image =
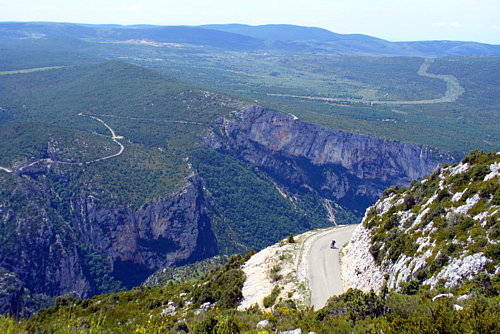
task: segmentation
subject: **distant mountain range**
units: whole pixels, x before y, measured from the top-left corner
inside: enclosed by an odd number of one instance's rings
[[[493,45],[473,42],[451,41],[392,42],[362,34],[338,34],[322,28],[279,24],[254,26],[239,24],[218,24],[198,26],[171,26],[137,25],[128,26],[114,25],[101,25],[43,22],[2,22],[0,26],[0,38],[18,39],[35,38],[54,38],[67,37],[71,38],[104,41],[145,40],[162,43],[177,43],[216,48],[226,50],[254,51],[265,50],[324,53],[346,55],[407,56],[439,57],[446,56],[471,55],[500,55],[500,45]]]

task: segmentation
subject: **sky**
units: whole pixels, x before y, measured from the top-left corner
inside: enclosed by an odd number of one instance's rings
[[[500,0],[300,0],[126,0],[0,0],[0,21],[42,21],[90,23],[177,25],[196,25],[218,23],[240,23],[253,25],[281,23],[320,27],[339,33],[359,33],[394,41],[421,40],[458,40],[500,44]]]

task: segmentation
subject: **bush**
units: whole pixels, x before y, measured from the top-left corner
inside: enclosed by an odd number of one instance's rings
[[[268,308],[274,305],[281,289],[277,286],[275,286],[272,291],[270,295],[265,297],[263,301],[263,304],[265,308]]]
[[[317,317],[321,320],[327,317],[342,315],[346,315],[350,320],[354,321],[380,316],[386,313],[386,309],[384,305],[384,301],[372,291],[368,293],[364,293],[360,290],[354,289],[350,289],[342,295],[330,298],[326,307],[319,311]]]
[[[401,282],[400,285],[400,292],[407,295],[414,295],[419,291],[421,284],[421,282],[417,280],[412,280],[408,282]]]
[[[212,315],[209,315],[204,319],[200,322],[194,326],[193,331],[194,334],[210,334],[215,333],[215,329],[218,323],[217,319]]]
[[[278,273],[280,272],[282,268],[281,266],[277,264],[272,267],[269,274],[272,281],[273,282],[279,281],[283,276],[280,274]]]
[[[221,334],[235,334],[240,333],[240,329],[238,325],[233,316],[225,316],[220,319],[219,320],[214,329],[214,333]]]
[[[197,287],[193,292],[193,302],[200,305],[206,302],[215,303],[218,308],[232,308],[237,306],[242,300],[243,296],[241,291],[245,280],[244,272],[240,268],[243,263],[243,259],[239,254],[230,258],[225,266],[213,274],[209,280],[197,286]]]

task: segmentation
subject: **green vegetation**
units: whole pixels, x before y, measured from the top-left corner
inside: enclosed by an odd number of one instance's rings
[[[25,39],[1,39],[0,42],[0,70],[2,72],[23,70],[37,68],[67,66],[96,61],[100,58],[84,50],[82,50],[90,46],[90,44],[80,40],[65,38],[58,38],[56,39],[30,39],[29,41]]]
[[[281,290],[278,286],[275,286],[272,291],[271,294],[263,299],[263,304],[265,308],[269,308],[276,304],[276,300]]]
[[[101,59],[121,59],[160,71],[191,85],[221,92],[250,101],[255,101],[269,108],[293,113],[302,119],[328,127],[420,144],[425,144],[461,154],[475,148],[487,150],[498,149],[500,141],[493,120],[498,118],[499,97],[498,68],[500,64],[499,57],[489,56],[460,56],[435,59],[429,69],[429,73],[454,75],[466,91],[456,102],[418,105],[376,105],[356,103],[356,100],[415,100],[432,99],[442,96],[446,90],[446,85],[442,80],[425,77],[416,74],[424,58],[412,57],[380,57],[340,56],[324,53],[306,53],[271,50],[264,52],[221,51],[213,48],[187,47],[157,47],[150,45],[119,43],[101,43],[61,38],[42,40],[14,40],[0,39],[0,71],[19,70],[45,67],[75,65]],[[332,102],[308,100],[284,96],[272,96],[268,94],[326,97],[355,100]],[[89,103],[88,95],[83,95],[82,103]],[[2,107],[9,106],[2,95]],[[23,76],[18,74],[3,76],[13,78]],[[23,87],[11,85],[14,92]],[[50,86],[58,80],[51,80],[46,82]],[[126,110],[126,105],[119,108]]]
[[[245,275],[241,269],[241,265],[246,262],[253,253],[253,252],[244,257],[237,255],[230,258],[223,268],[217,271],[208,278],[210,279],[201,280],[201,282],[194,287],[192,294],[192,300],[195,305],[199,306],[205,303],[209,303],[217,307],[225,309],[234,308],[240,303],[243,297],[241,289],[242,290],[245,279]]]
[[[486,150],[499,149],[500,138],[491,120],[498,118],[498,80],[496,75],[500,57],[467,57],[441,58],[430,65],[429,73],[455,75],[466,92],[455,103],[446,103],[415,105],[375,105],[344,101],[307,100],[288,96],[273,96],[267,94],[278,94],[362,100],[410,100],[431,99],[442,96],[446,90],[443,80],[428,78],[416,75],[423,58],[407,57],[365,57],[277,53],[218,53],[214,51],[209,56],[199,53],[189,54],[165,53],[158,49],[146,48],[142,50],[133,49],[145,57],[159,57],[161,61],[136,61],[140,64],[157,69],[184,81],[250,100],[256,100],[265,107],[292,113],[302,119],[328,127],[402,141],[428,145],[461,154],[478,147]]]
[[[280,280],[284,277],[280,274],[280,272],[282,269],[281,265],[277,264],[272,267],[269,273],[269,276],[272,282],[275,282]]]
[[[63,241],[64,247],[58,248],[61,254],[72,255],[75,251],[84,263],[83,269],[98,292],[119,290],[122,284],[109,275],[111,264],[105,256],[82,244],[73,224],[74,203],[90,197],[99,207],[137,209],[149,202],[178,193],[194,170],[200,174],[209,193],[209,217],[221,253],[228,254],[262,248],[294,233],[330,225],[319,196],[314,191],[297,194],[259,170],[225,153],[196,148],[220,117],[234,117],[232,112],[250,104],[226,96],[193,88],[190,84],[218,91],[296,115],[302,119],[330,127],[406,141],[427,144],[454,151],[464,151],[474,147],[497,149],[500,141],[494,120],[498,113],[498,57],[460,57],[435,60],[429,72],[455,75],[466,90],[456,103],[419,106],[393,106],[356,103],[361,99],[429,99],[441,96],[445,88],[442,81],[418,76],[416,72],[423,60],[419,58],[347,57],[308,54],[219,52],[209,48],[162,48],[140,45],[94,43],[68,39],[40,40],[0,40],[0,165],[17,171],[24,164],[47,158],[57,161],[79,162],[92,160],[118,151],[109,132],[100,122],[78,114],[93,115],[102,119],[114,129],[125,147],[124,154],[112,159],[84,165],[36,164],[26,174],[0,172],[0,201],[5,219],[0,225],[0,260],[12,259],[28,246],[22,235],[36,235],[49,220],[51,231]],[[454,253],[466,251],[472,254],[482,248],[489,258],[498,258],[498,245],[487,240],[499,240],[498,214],[487,219],[485,233],[467,217],[459,217],[432,238],[442,246],[450,236],[460,241],[458,246],[447,245],[445,254],[434,254],[429,260],[429,272],[421,272],[422,279],[446,264]],[[438,194],[441,204],[432,205],[423,223],[433,220],[436,226],[449,224],[441,215],[452,205],[451,196],[473,182],[457,206],[476,193],[481,198],[471,210],[471,214],[479,214],[490,204],[500,202],[497,183],[480,181],[487,171],[484,162],[466,175],[458,175],[449,189]],[[395,233],[396,220],[388,213],[379,223],[392,232],[380,232],[372,252],[380,259],[386,255],[393,261],[401,253],[410,254],[416,250],[412,242],[418,236]],[[433,179],[403,201],[404,209],[416,211],[437,188],[438,180]],[[268,95],[269,93],[354,99],[354,102],[327,102]],[[214,316],[206,323],[232,329],[235,317],[229,313]],[[350,210],[338,209],[337,222],[354,222],[357,218]],[[43,269],[44,252],[29,253],[39,270]],[[123,59],[168,73],[171,77],[121,61],[103,59]],[[106,319],[94,318],[85,328],[99,327]],[[241,282],[234,271],[226,281]],[[18,233],[17,219],[24,222],[22,233]],[[463,240],[471,237],[474,242],[464,247]],[[27,189],[36,189],[37,196],[31,196]],[[384,238],[388,239],[388,247],[381,248]]]
[[[409,294],[390,292],[381,297],[372,292],[366,293],[351,289],[339,296],[332,297],[323,309],[316,311],[309,309],[298,309],[292,302],[284,301],[274,305],[279,291],[275,288],[267,300],[267,305],[272,308],[265,312],[255,308],[244,311],[235,311],[241,297],[242,276],[239,268],[248,257],[232,257],[223,268],[192,283],[178,283],[154,288],[140,287],[127,291],[98,296],[85,300],[63,297],[58,298],[54,307],[40,311],[37,315],[25,320],[17,320],[7,317],[0,317],[0,329],[6,334],[39,332],[62,333],[237,333],[268,333],[299,328],[304,332],[329,333],[363,333],[367,332],[400,333],[493,333],[500,330],[497,319],[500,314],[500,277],[480,277],[466,282],[460,287],[453,290],[431,290],[419,289]],[[451,292],[456,296],[468,293],[469,299],[457,301],[457,297],[445,298],[432,301],[432,297],[443,292]],[[257,330],[256,325],[260,320],[268,320],[270,327]],[[455,304],[464,309],[457,310]]]
[[[54,160],[73,161],[87,161],[107,155],[118,150],[118,146],[111,141],[109,131],[100,123],[88,117],[77,116],[80,112],[97,115],[105,120],[118,134],[124,136],[125,151],[110,164],[106,161],[86,166],[61,166],[52,173],[51,179],[55,182],[64,174],[64,184],[69,177],[71,184],[66,191],[70,194],[83,185],[91,188],[103,202],[116,202],[137,208],[148,201],[164,197],[178,190],[188,172],[185,162],[186,150],[199,143],[208,130],[210,121],[227,113],[233,102],[223,97],[192,89],[154,72],[118,62],[110,62],[96,65],[84,65],[46,71],[0,76],[0,94],[4,105],[17,122],[4,125],[0,134],[0,165],[12,167],[41,158],[50,157]],[[206,124],[197,125],[201,117]]]
[[[166,285],[170,283],[181,283],[195,280],[220,268],[227,262],[228,256],[223,255],[221,256],[217,256],[196,262],[192,264],[183,265],[183,266],[161,269],[149,277],[144,283],[145,286],[154,287]]]
[[[278,191],[277,187],[270,178],[250,165],[226,154],[220,153],[214,150],[198,149],[193,152],[190,160],[205,182],[214,205],[211,215],[221,250],[227,254],[263,248],[284,238],[291,233],[301,233],[311,229],[330,226],[325,209],[321,204],[317,195],[311,194],[296,197],[291,194],[286,198]]]
[[[484,178],[491,172],[490,165],[500,162],[497,152],[484,153],[480,151],[473,151],[463,159],[461,165],[443,166],[432,175],[420,182],[414,182],[407,188],[392,187],[385,191],[383,199],[390,200],[391,205],[387,211],[378,215],[373,207],[364,222],[365,226],[372,231],[370,251],[378,265],[387,265],[394,263],[404,255],[408,257],[420,256],[430,249],[431,254],[425,258],[426,266],[417,272],[416,277],[420,283],[430,278],[457,257],[462,257],[482,252],[488,259],[487,271],[491,274],[500,263],[499,244],[499,191],[498,176],[487,179]],[[422,240],[427,240],[427,247],[421,248]],[[457,169],[462,167],[462,173]]]
[[[496,74],[500,65],[499,57],[485,56],[462,56],[436,59],[429,68],[430,73],[454,75],[466,91],[456,102],[418,105],[374,105],[345,101],[329,102],[300,99],[287,96],[272,96],[267,94],[327,97],[358,100],[413,100],[432,99],[442,96],[446,90],[445,83],[441,80],[421,76],[416,73],[424,58],[412,57],[377,57],[337,56],[329,54],[307,54],[298,52],[270,51],[266,53],[229,51],[194,47],[166,48],[133,44],[105,44],[61,39],[57,40],[18,41],[0,40],[0,46],[3,51],[0,63],[5,64],[0,70],[17,70],[82,63],[98,57],[118,58],[161,71],[186,83],[211,90],[215,90],[250,101],[255,101],[269,108],[293,113],[302,119],[328,127],[420,144],[425,144],[461,154],[475,148],[489,150],[498,149],[500,141],[493,120],[498,118],[499,94],[499,83]],[[16,90],[21,87],[11,86]],[[36,58],[29,55],[36,54]]]

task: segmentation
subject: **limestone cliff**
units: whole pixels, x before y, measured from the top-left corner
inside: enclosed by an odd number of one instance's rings
[[[86,297],[97,293],[140,284],[149,274],[161,268],[194,261],[217,254],[217,247],[206,212],[206,205],[200,179],[195,176],[189,179],[181,192],[170,197],[148,203],[135,210],[129,206],[101,203],[84,189],[71,197],[69,212],[65,215],[53,209],[51,203],[54,199],[53,185],[43,175],[43,168],[25,172],[22,176],[8,175],[16,184],[8,202],[0,203],[0,216],[6,235],[0,256],[0,287],[7,304],[0,312],[22,310],[33,295],[55,296],[69,294]],[[15,205],[23,202],[23,208]]]
[[[224,120],[220,122],[219,132],[205,140],[209,146],[231,152],[241,158],[266,170],[276,179],[286,184],[301,188],[311,188],[318,192],[326,199],[332,199],[347,207],[363,212],[366,207],[376,201],[384,189],[391,185],[407,185],[411,180],[418,179],[431,172],[442,162],[454,160],[450,155],[442,154],[429,148],[379,139],[372,137],[324,128],[317,125],[302,121],[290,115],[265,110],[259,107],[251,107],[240,113],[240,119],[234,121]]]
[[[474,152],[460,163],[447,167],[443,167],[420,182],[415,182],[408,188],[398,189],[392,188],[385,192],[385,196],[367,211],[362,223],[355,232],[351,241],[344,251],[344,280],[347,287],[359,288],[365,291],[372,289],[379,291],[384,284],[389,288],[399,289],[410,281],[432,287],[443,285],[447,287],[457,286],[480,274],[495,275],[500,272],[498,251],[500,243],[498,231],[498,223],[500,216],[499,177],[500,155],[495,152],[484,154]]]

